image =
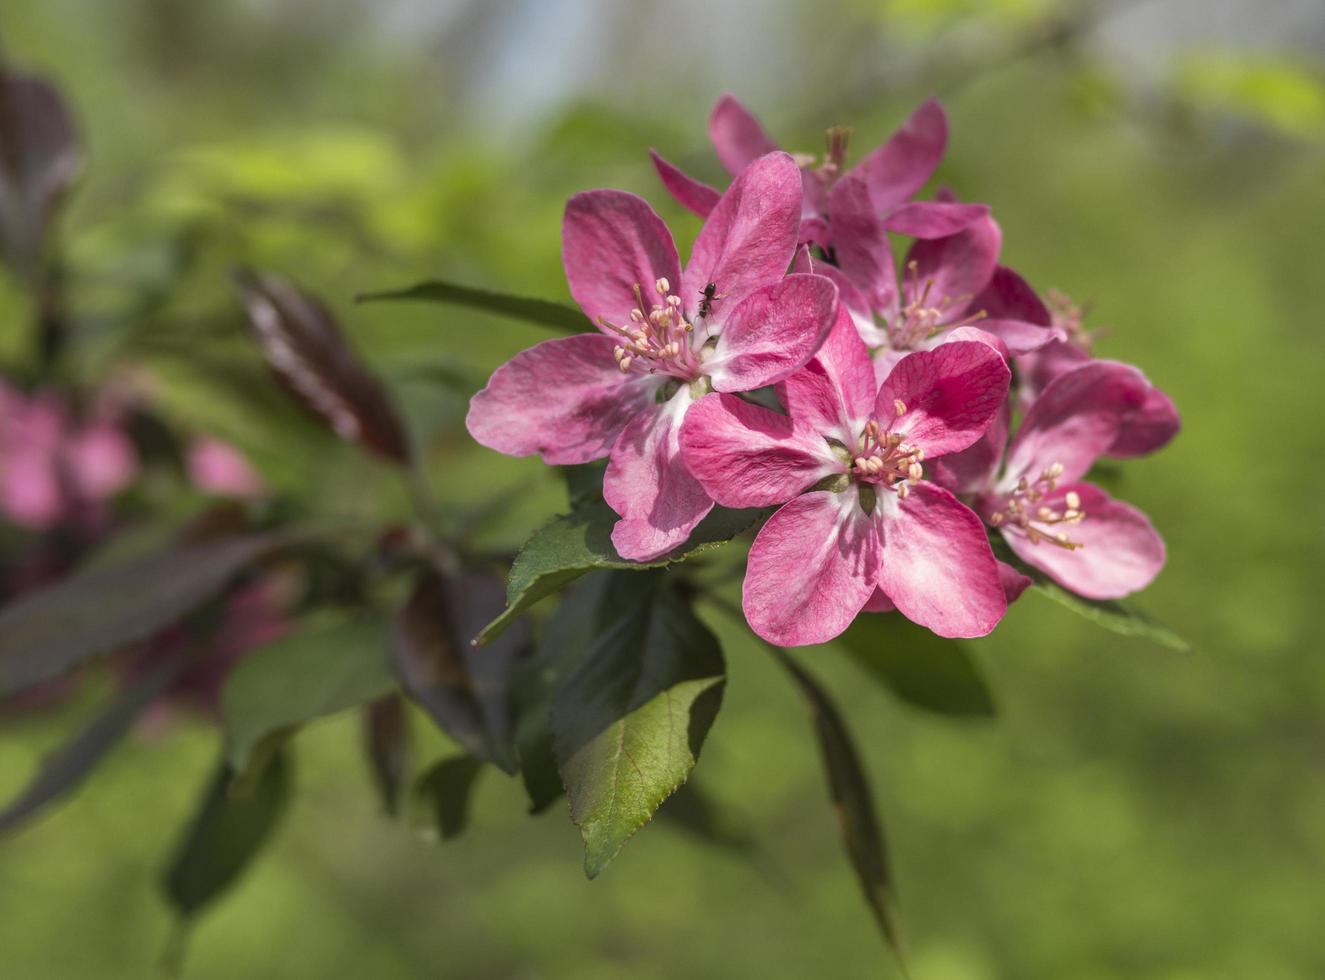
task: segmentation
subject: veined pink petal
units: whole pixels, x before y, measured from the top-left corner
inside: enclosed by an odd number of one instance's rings
[[[643,198],[623,191],[604,189],[584,192],[571,197],[565,209],[562,231],[562,258],[571,294],[594,326],[600,326],[600,317],[622,326],[636,306],[635,287],[641,288],[646,304],[658,301],[654,283],[665,277],[674,288],[681,280],[680,267],[675,244],[664,222]]]
[[[890,599],[877,586],[862,609],[863,612],[868,612],[883,613],[896,611],[896,607]]]
[[[1031,578],[1023,574],[1015,568],[999,560],[997,564],[1000,578],[1004,591],[1007,603],[1010,605],[1018,599],[1033,582]]]
[[[992,276],[984,290],[972,301],[971,308],[984,311],[989,318],[1023,321],[1045,327],[1052,326],[1052,315],[1033,288],[1018,274],[1010,268],[1001,265],[996,267]]]
[[[667,402],[637,414],[614,444],[603,482],[604,499],[621,517],[614,527],[611,539],[621,557],[642,562],[656,558],[683,544],[699,521],[712,509],[713,501],[686,467],[680,452],[680,429],[693,400],[688,387],[683,387]]]
[[[1057,480],[1063,484],[1079,479],[1115,441],[1125,420],[1145,402],[1150,386],[1145,376],[1134,367],[1114,361],[1094,360],[1058,376],[1043,391],[1030,407],[1009,447],[1001,490],[1010,490],[1023,475],[1033,480],[1043,470],[1056,464],[1063,468]]]
[[[978,328],[999,338],[1006,346],[1011,356],[1020,356],[1037,350],[1057,340],[1057,332],[1052,328],[1020,320],[982,318],[975,323]]]
[[[640,413],[654,404],[658,382],[651,378],[621,373],[613,356],[614,341],[600,334],[583,334],[548,340],[523,351],[495,371],[485,388],[473,396],[465,424],[478,443],[511,456],[539,455],[550,464],[582,463],[607,456],[623,429]]]
[[[799,496],[780,508],[761,529],[750,550],[743,590],[743,608],[750,627],[763,639],[781,646],[798,646],[827,642],[845,630],[873,593],[879,574],[879,541],[872,521],[861,509],[854,486],[843,492],[816,491]]]
[[[875,321],[872,305],[839,268],[825,263],[814,267],[815,273],[830,279],[837,285],[840,305],[845,307],[861,338],[867,347],[877,347],[887,342],[887,331]],[[886,280],[885,292],[895,300],[896,294],[895,276]]]
[[[983,435],[1006,398],[1011,373],[1001,356],[991,346],[975,341],[957,341],[940,345],[933,350],[914,352],[901,359],[880,388],[873,413],[885,430],[903,434],[905,443],[922,448],[927,459],[965,450]]]
[[[910,485],[910,491],[903,501],[893,492],[880,492],[873,512],[881,541],[881,567],[879,585],[904,616],[943,637],[971,637],[989,634],[1005,614],[1007,602],[997,566],[980,518],[949,492],[923,480]]]
[[[1129,458],[1149,454],[1168,444],[1180,431],[1181,421],[1177,410],[1170,397],[1157,387],[1152,386],[1146,396],[1144,403],[1125,420],[1117,437],[1105,454],[1115,458]]]
[[[854,445],[872,408],[877,388],[869,355],[845,307],[839,304],[837,319],[827,339],[809,364],[783,381],[778,387],[779,398],[797,428],[819,436],[835,438],[847,445]]]
[[[946,148],[948,129],[946,114],[938,100],[930,99],[921,105],[890,138],[887,142],[872,152],[857,168],[864,171],[876,208],[881,211],[889,210],[909,200],[930,178],[940,162]]]
[[[681,297],[688,313],[694,313],[707,284],[714,282],[719,299],[714,304],[713,322],[722,322],[722,317],[752,291],[783,277],[797,247],[801,200],[800,172],[790,155],[778,152],[759,158],[740,173],[713,209],[697,237],[681,281]]]
[[[1119,598],[1146,587],[1155,578],[1165,561],[1165,545],[1146,516],[1134,507],[1114,499],[1098,487],[1087,483],[1061,485],[1054,494],[1046,496],[1042,504],[1060,512],[1066,509],[1065,496],[1070,492],[1076,493],[1085,516],[1081,523],[1065,526],[1064,534],[1084,547],[1070,550],[1047,541],[1032,544],[1025,535],[1008,528],[1003,530],[1004,538],[1022,560],[1045,572],[1062,586],[1080,595],[1094,599]]]
[[[956,494],[970,494],[983,492],[992,486],[1007,445],[1011,411],[1009,401],[1005,399],[984,434],[965,450],[944,456],[926,468],[935,482]]]
[[[716,390],[722,392],[750,391],[780,381],[806,364],[825,341],[837,315],[837,289],[832,281],[817,275],[792,274],[751,294],[727,314],[716,348],[703,367]]]
[[[756,117],[734,96],[728,93],[719,99],[711,113],[708,125],[710,138],[721,163],[730,174],[735,176],[754,160],[779,148],[777,144],[769,137]]]
[[[827,475],[845,471],[843,463],[835,458],[824,439],[796,428],[789,417],[726,393],[700,398],[689,410],[681,429],[681,450],[685,466],[717,503],[731,508],[763,507],[788,501]]]
[[[882,221],[882,227],[888,231],[917,238],[928,239],[951,236],[989,215],[989,209],[987,205],[936,201],[918,201],[901,205],[887,214]]]
[[[863,295],[871,308],[887,308],[895,297],[896,285],[894,263],[888,237],[870,199],[869,191],[863,178],[849,174],[837,182],[832,189],[829,207],[832,221],[833,253],[841,272]]]
[[[702,218],[707,216],[716,205],[721,196],[720,192],[712,187],[691,177],[664,159],[655,150],[650,150],[650,156],[656,171],[665,188],[683,207]]]
[[[922,305],[943,310],[944,322],[950,323],[960,318],[972,305],[972,300],[985,289],[996,267],[1001,241],[1001,231],[994,219],[986,217],[976,221],[958,233],[941,238],[916,240],[907,254],[902,286],[904,301],[910,303],[924,298]]]

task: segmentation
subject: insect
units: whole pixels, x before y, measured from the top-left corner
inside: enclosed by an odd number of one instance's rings
[[[698,312],[698,317],[705,318],[710,314],[712,302],[724,297],[716,293],[717,286],[715,282],[708,282],[704,288],[699,291],[702,297]]]

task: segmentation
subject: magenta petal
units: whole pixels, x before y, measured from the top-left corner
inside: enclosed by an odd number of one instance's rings
[[[971,494],[983,492],[992,486],[1007,445],[1011,411],[1009,401],[1005,399],[988,427],[979,439],[965,450],[944,456],[927,469],[935,482],[956,494]]]
[[[1006,600],[1009,605],[1016,601],[1033,583],[1032,579],[1005,562],[997,561],[998,569]]]
[[[681,295],[687,311],[693,313],[708,282],[714,283],[719,298],[714,306],[716,322],[752,291],[780,279],[786,272],[796,250],[801,206],[800,172],[790,155],[778,152],[760,158],[743,170],[713,209],[697,237],[683,276]]]
[[[870,199],[868,188],[862,178],[848,174],[833,187],[829,205],[832,223],[833,252],[840,270],[864,296],[872,308],[888,308],[896,295],[896,283],[894,263],[888,237]]]
[[[993,219],[986,216],[956,234],[936,239],[921,239],[914,242],[906,258],[903,291],[906,303],[916,301],[924,294],[926,306],[936,307],[942,304],[946,322],[952,322],[972,307],[971,302],[988,284],[994,272],[1001,243],[1001,230]]]
[[[811,362],[803,369],[790,376],[778,386],[779,398],[798,429],[822,436],[829,436],[851,446],[855,443],[872,408],[877,388],[869,355],[845,307],[839,303],[837,319],[827,338]]]
[[[870,612],[883,613],[896,611],[896,607],[890,599],[877,586],[862,609],[863,612]]]
[[[1011,356],[1020,356],[1040,349],[1058,338],[1058,332],[1051,328],[1020,320],[983,318],[977,321],[975,325],[981,330],[998,337],[1006,346]]]
[[[549,464],[581,463],[607,456],[618,436],[637,414],[653,404],[657,381],[637,375],[622,375],[613,357],[614,340],[600,334],[583,334],[544,341],[520,353],[496,370],[485,387],[472,398],[466,421],[469,432],[478,443],[513,457],[539,454]]]
[[[779,148],[777,144],[769,137],[756,117],[738,100],[730,94],[724,94],[717,102],[710,116],[708,125],[710,139],[723,166],[734,177],[754,160]]]
[[[778,382],[805,365],[822,345],[837,316],[837,288],[829,279],[815,275],[792,274],[749,295],[727,315],[716,349],[703,366],[715,389],[727,392],[748,391]]]
[[[680,451],[680,430],[686,414],[693,403],[689,387],[682,387],[668,402],[637,414],[613,446],[603,485],[604,499],[621,517],[612,531],[612,542],[623,559],[642,561],[653,560],[683,544],[699,521],[712,509],[713,501],[686,468]]]
[[[943,344],[930,351],[914,352],[901,359],[880,388],[873,413],[885,430],[903,434],[905,443],[921,448],[928,459],[960,451],[975,443],[986,430],[1006,398],[1012,373],[996,350],[986,344],[974,341],[958,341]]]
[[[1166,393],[1152,386],[1143,404],[1124,421],[1117,437],[1105,453],[1114,458],[1129,458],[1149,454],[1168,444],[1180,431],[1181,421],[1175,405]]]
[[[988,634],[1005,615],[1007,602],[995,559],[980,518],[947,491],[924,481],[910,485],[910,492],[904,501],[892,492],[880,492],[874,514],[879,529],[882,562],[879,585],[905,617],[945,637],[973,637]]]
[[[794,427],[791,418],[726,393],[703,397],[690,408],[681,429],[681,450],[687,468],[716,502],[729,508],[762,507],[785,502],[801,493],[822,478],[844,469],[824,440]]]
[[[983,310],[987,316],[993,319],[1019,320],[1045,327],[1052,325],[1052,315],[1033,288],[1018,274],[1010,268],[999,265],[995,270],[987,286],[972,302],[971,309]]]
[[[779,509],[760,530],[750,550],[743,590],[743,610],[753,631],[768,642],[783,646],[797,646],[828,642],[846,629],[874,591],[879,571],[879,541],[872,521],[861,509],[853,487],[842,493],[817,491],[799,496]]]
[[[655,150],[650,150],[650,156],[656,171],[665,188],[683,207],[702,218],[708,216],[722,195],[714,188],[689,176],[664,159]]]
[[[929,179],[940,162],[946,148],[948,128],[946,115],[938,100],[930,99],[921,105],[891,137],[887,142],[872,152],[857,168],[864,172],[876,208],[881,211],[889,210],[909,200]]]
[[[923,201],[904,204],[887,214],[881,223],[887,231],[922,239],[940,238],[953,235],[989,215],[989,209],[987,205],[960,203]]]
[[[1005,539],[1022,560],[1045,572],[1062,586],[1084,597],[1095,599],[1120,598],[1145,587],[1155,578],[1165,561],[1165,545],[1146,516],[1134,507],[1114,499],[1093,484],[1077,483],[1059,487],[1056,493],[1045,498],[1043,505],[1061,512],[1066,509],[1065,498],[1068,492],[1076,492],[1085,518],[1076,525],[1062,525],[1070,540],[1084,546],[1070,551],[1046,540],[1032,544],[1024,535],[1010,528],[1003,531]]]
[[[679,261],[674,242],[664,222],[642,198],[619,190],[594,190],[574,195],[567,203],[562,226],[562,259],[572,296],[596,327],[602,317],[620,326],[627,321],[631,310],[637,306],[634,289],[640,287],[648,303],[657,300],[654,285],[659,278],[667,278],[674,288],[681,281]]]
[[[819,264],[813,271],[830,279],[837,285],[840,307],[845,307],[860,337],[867,347],[878,347],[887,342],[887,332],[875,319],[872,304],[839,268],[826,264]],[[890,276],[885,280],[886,285],[882,291],[896,299],[895,277]],[[891,303],[884,303],[880,308],[887,308]]]
[[[1026,408],[1054,378],[1089,361],[1091,356],[1066,340],[1054,340],[1037,350],[1017,358],[1016,364],[1019,381],[1019,399]]]
[[[1143,405],[1151,386],[1143,374],[1132,366],[1112,361],[1094,360],[1059,375],[1040,394],[1028,411],[1010,445],[1001,489],[1010,490],[1023,475],[1033,479],[1043,470],[1055,464],[1062,466],[1059,482],[1069,482],[1079,479],[1114,442],[1127,418]]]

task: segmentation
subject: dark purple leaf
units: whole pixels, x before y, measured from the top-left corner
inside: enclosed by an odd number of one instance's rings
[[[434,832],[444,841],[451,840],[459,836],[468,824],[471,797],[476,780],[484,766],[483,762],[471,756],[466,755],[444,759],[432,767],[417,780],[412,791],[415,824]]]
[[[356,302],[387,301],[423,301],[463,306],[532,323],[566,333],[581,333],[595,329],[583,312],[573,306],[557,302],[502,293],[439,280],[435,280],[396,290],[366,293],[356,297]]]
[[[331,313],[319,301],[283,278],[241,271],[237,276],[253,333],[271,369],[286,388],[340,438],[361,445],[385,459],[407,466],[411,456],[406,430],[384,387],[361,361],[344,336]]]
[[[411,741],[404,701],[399,695],[393,694],[366,705],[362,710],[364,746],[373,777],[385,810],[390,816],[396,816],[399,812],[402,793],[411,769]]]

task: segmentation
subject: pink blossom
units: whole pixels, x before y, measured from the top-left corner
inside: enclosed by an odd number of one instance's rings
[[[795,249],[801,195],[799,170],[787,153],[769,153],[749,165],[710,211],[683,272],[668,228],[643,199],[617,190],[596,190],[574,196],[567,205],[563,229],[563,261],[573,298],[602,332],[544,341],[502,365],[472,401],[466,424],[477,442],[512,456],[539,455],[550,464],[571,464],[609,457],[604,483],[604,499],[621,516],[611,538],[622,557],[647,561],[679,546],[714,504],[680,457],[679,434],[684,415],[709,391],[740,392],[773,384],[810,361],[836,317],[836,287],[821,276],[786,273]]]
[[[931,177],[946,149],[948,125],[943,107],[933,99],[922,104],[886,142],[848,171],[845,166],[849,127],[833,127],[827,131],[825,153],[821,163],[811,154],[796,154],[802,177],[802,222],[799,240],[818,244],[825,249],[833,247],[838,210],[837,189],[846,178],[855,179],[866,192],[884,230],[920,237],[948,235],[989,212],[985,206],[944,201],[919,202],[910,200]],[[779,149],[757,119],[734,95],[722,95],[709,117],[709,135],[722,166],[734,177],[756,158]],[[682,206],[705,218],[718,201],[719,191],[688,176],[653,151],[651,157],[665,188]]]
[[[778,386],[786,416],[727,394],[703,400],[687,415],[681,438],[686,465],[716,501],[730,507],[782,506],[759,531],[750,551],[743,593],[744,612],[754,632],[771,642],[789,646],[826,642],[841,633],[861,610],[895,609],[942,636],[978,636],[993,630],[1007,608],[999,571],[979,517],[949,492],[924,478],[930,460],[966,449],[979,439],[1006,398],[1011,373],[999,352],[980,342],[957,341],[903,358],[880,386],[876,383],[868,352],[844,312],[815,360]]]
[[[946,458],[936,468],[936,479],[955,492],[973,499],[977,511],[991,527],[997,528],[1018,557],[1076,593],[1094,599],[1118,598],[1148,586],[1165,562],[1164,543],[1144,514],[1082,479],[1095,461],[1112,447],[1153,388],[1142,373],[1130,365],[1095,359],[1063,373],[1050,382],[1029,408],[1015,436],[1008,443],[1009,409],[1005,405],[982,439],[963,452]]]
[[[186,466],[190,482],[199,489],[211,494],[240,498],[249,498],[262,495],[266,490],[263,481],[240,451],[231,444],[211,436],[201,436],[191,441],[187,449]]]

